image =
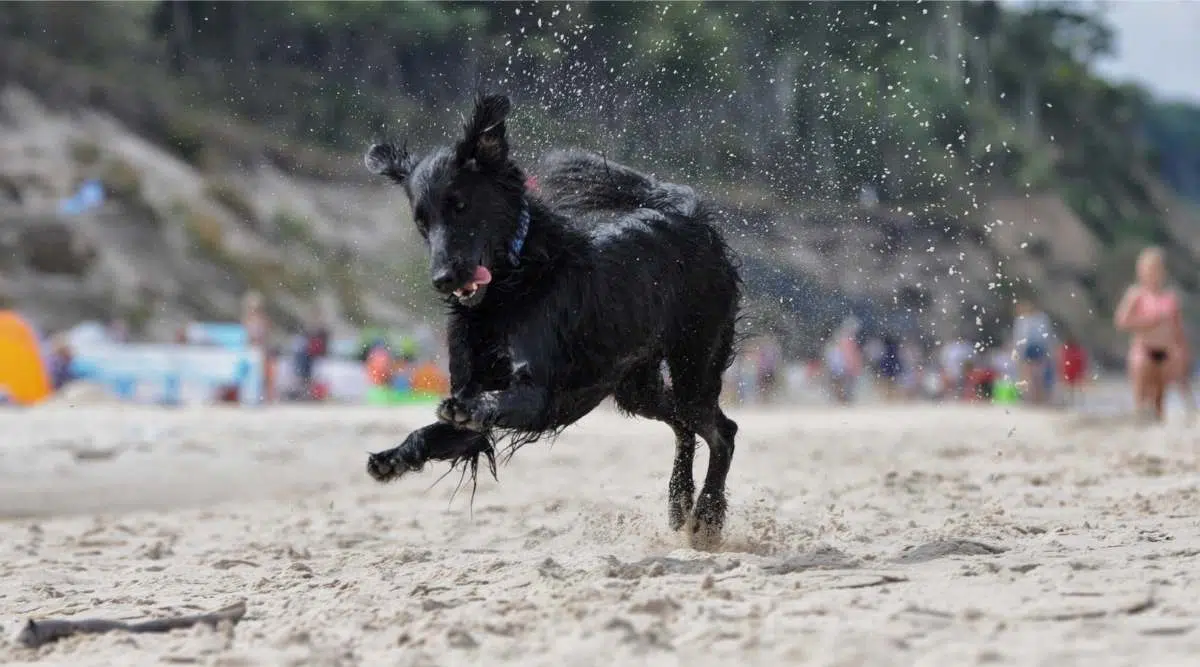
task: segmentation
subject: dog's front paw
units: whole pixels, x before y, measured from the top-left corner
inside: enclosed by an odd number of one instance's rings
[[[469,431],[486,431],[489,422],[485,402],[480,399],[472,399],[468,401],[452,396],[438,405],[438,421],[460,428],[465,428]]]
[[[443,400],[437,408],[436,415],[439,421],[461,428],[476,430],[472,426],[473,419],[470,403],[452,396]]]
[[[386,451],[369,454],[367,469],[368,474],[377,481],[384,482],[395,480],[409,472],[419,472],[424,464],[401,446]]]

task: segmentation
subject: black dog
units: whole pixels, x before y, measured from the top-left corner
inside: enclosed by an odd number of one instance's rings
[[[369,456],[368,473],[382,482],[422,468],[427,460],[447,460],[475,474],[482,454],[495,472],[493,441],[508,437],[510,451],[578,421],[611,394],[622,411],[667,423],[676,433],[676,453],[669,488],[669,521],[675,531],[691,519],[692,543],[708,547],[718,542],[726,513],[725,484],[738,427],[718,407],[723,375],[731,362],[742,285],[728,246],[713,224],[716,215],[688,187],[664,183],[586,152],[552,153],[541,176],[541,197],[527,192],[524,172],[510,160],[505,123],[511,104],[505,95],[480,98],[459,142],[418,160],[393,144],[374,145],[365,156],[366,168],[403,186],[430,254],[432,283],[448,300],[451,394],[437,409],[438,422],[413,432],[399,447]],[[693,460],[697,433],[709,444],[710,461],[699,499],[694,502]],[[660,370],[665,359],[672,385],[667,387]]]

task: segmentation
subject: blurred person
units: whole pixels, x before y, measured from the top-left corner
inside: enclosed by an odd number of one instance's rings
[[[902,359],[901,344],[894,336],[887,334],[882,338],[880,350],[876,365],[876,371],[881,384],[883,398],[887,401],[892,401],[901,397],[900,386],[900,379],[904,370]]]
[[[919,345],[911,340],[901,344],[899,353],[901,394],[911,400],[919,398],[926,390],[925,374],[922,359],[923,355]]]
[[[1181,382],[1187,373],[1189,351],[1183,328],[1180,299],[1176,292],[1167,286],[1168,279],[1163,251],[1156,247],[1148,247],[1139,254],[1135,266],[1135,282],[1126,291],[1117,307],[1114,317],[1116,328],[1131,334],[1127,362],[1136,411],[1140,418],[1150,421],[1162,421],[1164,417],[1164,399],[1167,386],[1174,382]],[[1190,382],[1185,392],[1190,393]]]
[[[961,399],[970,402],[990,402],[993,396],[997,374],[995,370],[985,363],[977,364],[974,358],[969,358],[963,362],[962,371],[963,377]]]
[[[78,377],[73,367],[74,354],[65,334],[59,333],[52,338],[51,345],[51,352],[49,356],[49,372],[53,389],[58,391]]]
[[[327,355],[330,335],[322,312],[319,307],[314,307],[306,321],[302,335],[302,341],[295,358],[296,370],[296,375],[301,385],[300,390],[302,399],[307,400],[314,398],[314,385],[313,381],[316,362]]]
[[[863,365],[862,352],[857,339],[860,329],[857,318],[851,317],[844,320],[826,345],[825,360],[833,397],[838,403],[847,404],[853,401],[855,386],[861,374]]]
[[[250,290],[243,295],[242,306],[241,323],[245,330],[250,347],[260,348],[266,345],[270,336],[270,321],[266,312],[264,298],[261,293],[256,290]]]
[[[393,377],[393,362],[391,353],[386,345],[378,344],[371,346],[366,355],[365,366],[369,383],[378,386],[391,386]]]
[[[1046,373],[1051,360],[1050,349],[1053,337],[1053,329],[1049,316],[1030,301],[1023,299],[1016,301],[1012,336],[1014,345],[1014,352],[1018,367],[1021,381],[1027,392],[1029,403],[1039,405],[1045,402],[1047,384]]]
[[[183,379],[182,362],[177,355],[171,355],[172,360],[169,364],[165,380],[165,384],[161,403],[166,406],[179,406],[183,401],[182,397],[183,391]],[[191,344],[188,322],[176,325],[172,339],[173,344],[180,346],[186,346]]]
[[[973,359],[975,352],[974,345],[963,339],[959,338],[941,346],[939,350],[938,361],[945,379],[949,395],[954,398],[963,397],[967,384],[967,373],[966,364]]]
[[[272,341],[265,346],[263,361],[263,383],[264,401],[271,403],[278,402],[280,395],[280,380],[279,376],[281,359],[283,355],[282,347],[278,342]]]
[[[759,394],[762,402],[769,404],[774,400],[779,382],[782,362],[782,350],[777,340],[773,335],[769,335],[759,344],[758,351],[757,378]]]
[[[263,395],[261,399],[266,402],[274,402],[276,395],[276,368],[275,355],[271,354],[270,346],[272,331],[271,321],[266,311],[264,299],[261,293],[256,290],[250,290],[243,296],[241,322],[245,330],[250,348],[260,352],[263,363]]]
[[[1051,347],[1048,351],[1041,378],[1043,385],[1042,391],[1043,403],[1048,403],[1052,402],[1058,382],[1058,375],[1057,371],[1060,360],[1060,349]]]
[[[1069,334],[1059,351],[1058,360],[1058,377],[1063,382],[1064,402],[1069,407],[1075,405],[1080,391],[1086,382],[1086,377],[1088,362],[1086,351],[1076,338]]]
[[[872,336],[861,345],[862,356],[866,367],[872,369],[872,378],[874,382],[874,388],[877,395],[882,397],[887,393],[886,378],[880,373],[879,366],[884,353],[884,348],[882,338],[877,336]]]
[[[881,337],[873,336],[862,345],[862,351],[864,359],[870,367],[875,368],[878,364],[883,354],[883,341]]]

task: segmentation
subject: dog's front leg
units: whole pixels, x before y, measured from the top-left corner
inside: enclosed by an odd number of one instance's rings
[[[451,318],[449,325],[448,343],[450,378],[450,397],[442,401],[436,412],[439,420],[446,423],[455,423],[451,415],[456,401],[476,396],[482,391],[505,389],[509,384],[511,367],[507,359],[498,353],[500,346],[486,329],[459,315]]]
[[[370,454],[367,469],[370,476],[381,482],[396,479],[409,472],[419,472],[427,461],[435,460],[457,462],[464,461],[475,463],[481,454],[487,458],[494,473],[494,459],[493,448],[486,434],[443,423],[435,423],[414,431],[397,447],[385,451]]]
[[[437,415],[445,423],[474,431],[486,433],[495,427],[526,431],[543,431],[553,425],[549,415],[549,394],[545,388],[526,385],[519,385],[509,389],[496,391],[485,391],[471,397],[453,398],[444,401]]]

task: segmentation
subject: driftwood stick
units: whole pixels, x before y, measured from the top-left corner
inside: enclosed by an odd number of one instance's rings
[[[228,621],[235,624],[243,618],[246,612],[246,603],[242,601],[213,612],[200,614],[165,618],[132,623],[103,619],[47,619],[36,621],[30,618],[17,637],[17,642],[28,648],[35,648],[76,634],[99,633],[118,631],[133,633],[161,633],[180,628],[187,628],[202,624],[215,627],[222,621]]]
[[[1122,615],[1138,615],[1155,607],[1156,601],[1152,594],[1142,598],[1128,603],[1115,609],[1101,609],[1057,612],[1032,616],[1029,620],[1050,621],[1065,621],[1094,619]]]

